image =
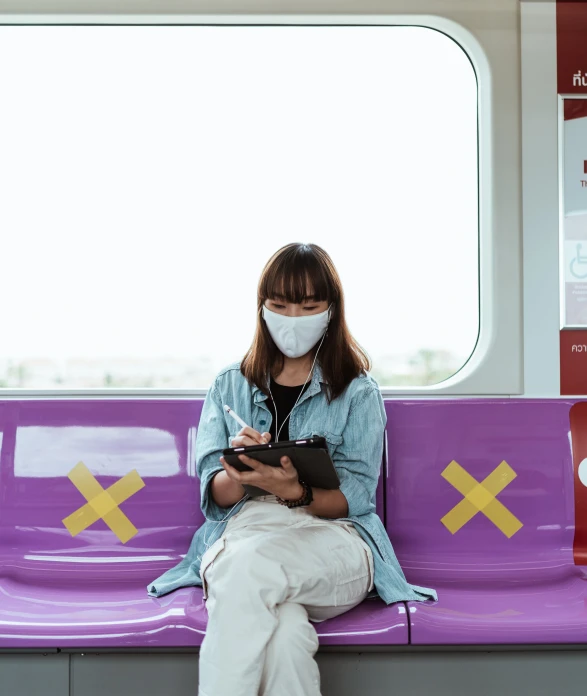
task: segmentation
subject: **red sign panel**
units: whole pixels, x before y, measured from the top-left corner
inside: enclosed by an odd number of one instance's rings
[[[587,330],[564,330],[560,331],[560,395],[587,395]]]
[[[574,561],[576,565],[587,565],[587,402],[574,404],[570,411],[570,419],[573,455],[575,512],[575,532],[573,548]]]
[[[587,94],[587,53],[585,49],[585,45],[587,34],[587,2],[583,1],[558,0],[556,9],[557,25],[557,78],[559,94]]]

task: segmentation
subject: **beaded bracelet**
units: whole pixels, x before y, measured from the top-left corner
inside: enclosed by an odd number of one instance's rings
[[[310,505],[313,500],[312,488],[307,484],[301,480],[299,482],[303,488],[303,492],[300,498],[296,500],[287,500],[283,499],[278,496],[277,497],[278,502],[283,505],[289,507],[287,508],[292,508]]]

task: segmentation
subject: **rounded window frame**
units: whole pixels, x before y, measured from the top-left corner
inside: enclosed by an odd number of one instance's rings
[[[492,75],[488,58],[479,41],[468,29],[448,18],[432,15],[186,15],[61,15],[57,16],[28,14],[0,17],[1,25],[92,25],[144,25],[309,26],[414,26],[439,31],[457,43],[471,62],[477,79],[478,115],[478,229],[479,329],[477,341],[468,360],[454,375],[439,383],[425,386],[395,387],[380,386],[383,397],[418,396],[514,395],[523,393],[521,239],[521,230],[518,224],[515,236],[505,225],[495,226],[493,213],[496,206],[496,188],[494,176],[494,158],[495,142],[493,113],[494,107]],[[99,397],[196,398],[204,396],[208,388],[185,389],[123,388],[101,389],[18,389],[0,388],[0,398],[47,398],[51,399]],[[508,255],[510,266],[519,271],[498,279],[497,248],[501,257]]]

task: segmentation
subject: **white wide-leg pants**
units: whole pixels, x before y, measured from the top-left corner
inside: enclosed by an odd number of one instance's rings
[[[202,559],[201,572],[209,617],[206,634],[200,651],[199,674],[199,696],[320,696],[320,676],[314,656],[318,648],[317,634],[310,621],[319,621],[339,615],[359,604],[373,587],[373,558],[370,550],[351,524],[317,518],[302,508],[290,509],[279,504],[272,495],[246,502],[241,511],[231,518],[222,537],[206,551]]]

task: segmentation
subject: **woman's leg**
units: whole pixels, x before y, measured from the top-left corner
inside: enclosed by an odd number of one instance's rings
[[[308,620],[307,610],[300,604],[289,601],[277,606],[277,626],[266,648],[259,695],[264,696],[320,696],[320,677],[318,667],[313,657],[318,649],[318,639],[314,627]]]
[[[232,531],[227,529],[223,549],[205,573],[208,596],[209,623],[200,654],[200,696],[217,696],[222,693],[237,696],[258,696],[263,677],[271,684],[280,684],[279,696],[286,687],[294,662],[297,670],[317,674],[314,660],[315,642],[307,638],[312,627],[301,622],[299,609],[287,609],[284,618],[290,625],[285,630],[296,633],[295,647],[286,654],[269,644],[273,639],[282,640],[277,632],[283,605],[289,603],[316,608],[328,608],[329,615],[336,615],[359,603],[367,594],[371,580],[367,556],[359,538],[335,526],[300,511],[291,511],[278,505],[264,504],[262,511],[256,506],[257,520],[243,513]],[[292,683],[290,694],[297,696],[309,696],[306,687]],[[260,692],[265,696],[273,696],[272,690]]]

